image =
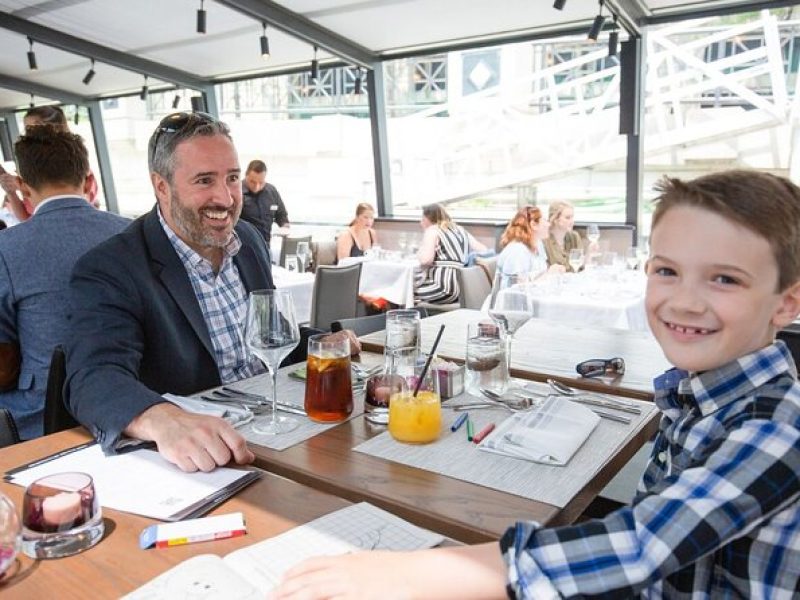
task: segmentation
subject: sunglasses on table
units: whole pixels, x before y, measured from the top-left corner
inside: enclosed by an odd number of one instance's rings
[[[619,357],[615,357],[610,359],[591,359],[583,361],[576,365],[576,370],[578,374],[584,377],[595,377],[607,375],[623,375],[625,372],[625,362],[623,358]]]
[[[173,134],[179,132],[190,123],[217,123],[217,119],[207,113],[201,112],[177,112],[166,116],[160,122],[155,131],[155,135],[154,142],[152,146],[152,152],[156,151],[160,139],[163,134]]]

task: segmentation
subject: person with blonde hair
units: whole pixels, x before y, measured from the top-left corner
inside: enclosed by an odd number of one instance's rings
[[[365,251],[370,249],[377,244],[377,234],[373,228],[375,211],[371,204],[362,202],[357,205],[355,216],[346,229],[337,236],[337,262],[347,257],[358,257],[363,256]]]
[[[547,239],[549,227],[548,221],[542,218],[541,210],[537,207],[531,206],[520,208],[507,226],[501,238],[500,243],[502,250],[498,258],[498,269],[505,274],[527,274],[532,277],[536,277],[549,270],[546,253],[542,240]],[[563,268],[556,266],[550,269],[554,271],[563,272]]]
[[[441,204],[432,204],[424,207],[420,224],[424,231],[422,243],[418,255],[421,266],[426,269],[415,290],[415,300],[443,304],[456,302],[461,294],[456,276],[456,269],[465,266],[469,251],[483,251],[487,249],[462,227],[454,222]]]
[[[583,248],[580,237],[573,229],[574,223],[574,206],[567,201],[554,201],[548,207],[549,235],[543,242],[549,265],[562,265],[566,271],[572,272],[573,268],[569,264],[569,255],[571,250]]]

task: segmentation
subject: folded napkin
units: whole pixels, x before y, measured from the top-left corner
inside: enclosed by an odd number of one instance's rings
[[[505,421],[480,444],[479,448],[483,450],[551,465],[564,466],[586,440],[599,422],[600,418],[588,408],[557,396],[551,396],[537,409],[517,413]]]
[[[184,410],[193,413],[219,417],[224,419],[234,427],[238,427],[252,420],[254,416],[253,412],[249,408],[239,405],[231,403],[219,403],[211,402],[196,398],[179,396],[167,393],[162,395],[164,399],[178,406]]]

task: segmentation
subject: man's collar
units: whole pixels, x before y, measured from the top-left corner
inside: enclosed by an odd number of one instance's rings
[[[77,199],[82,201],[87,202],[83,197],[77,194],[62,194],[48,197],[44,199],[36,205],[34,209],[32,214],[35,215],[39,212],[42,207],[54,201],[66,199]]]

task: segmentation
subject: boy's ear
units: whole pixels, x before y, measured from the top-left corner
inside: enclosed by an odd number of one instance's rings
[[[777,329],[781,329],[787,326],[795,320],[800,312],[800,281],[797,281],[781,293],[781,301],[774,314],[772,319],[772,323]]]

